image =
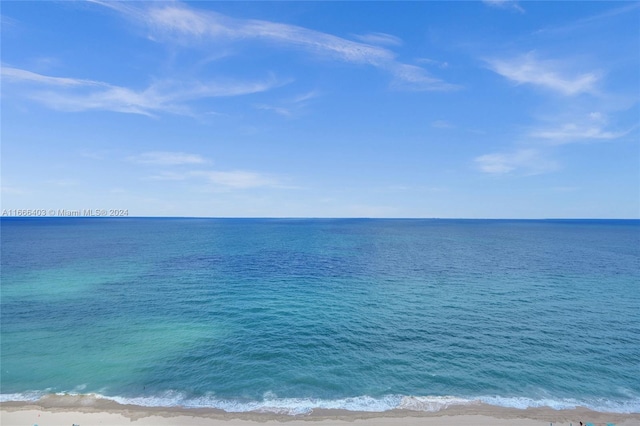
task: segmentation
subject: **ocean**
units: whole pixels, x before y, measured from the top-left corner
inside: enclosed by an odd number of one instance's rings
[[[399,408],[433,411],[455,404],[486,404],[520,408],[546,406],[556,409],[583,406],[605,412],[640,413],[640,220],[489,220],[98,218],[1,218],[0,401],[33,400],[48,394],[86,394],[141,406],[214,407],[230,412],[252,411],[304,414],[318,407],[363,411],[383,411]]]

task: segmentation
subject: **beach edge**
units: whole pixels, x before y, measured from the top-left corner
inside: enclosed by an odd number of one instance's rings
[[[600,412],[582,408],[556,410],[546,407],[520,409],[494,406],[488,404],[460,405],[448,407],[437,411],[416,411],[397,409],[381,412],[369,412],[334,409],[316,409],[305,415],[292,415],[262,412],[228,412],[213,408],[151,407],[123,404],[111,400],[68,398],[43,399],[36,401],[8,401],[0,403],[0,420],[3,425],[59,425],[110,424],[114,426],[130,425],[134,420],[138,426],[157,425],[183,425],[187,426],[216,425],[242,426],[258,423],[278,424],[285,423],[290,426],[307,425],[311,422],[318,422],[324,426],[333,426],[350,424],[396,426],[409,424],[422,425],[455,425],[459,424],[532,426],[537,425],[579,425],[579,422],[607,425],[628,426],[640,424],[640,413],[620,413]]]

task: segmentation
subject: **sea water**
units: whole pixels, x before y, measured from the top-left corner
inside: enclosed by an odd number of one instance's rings
[[[120,402],[149,406],[215,407],[228,411],[268,411],[300,415],[318,407],[381,412],[396,408],[432,411],[454,404],[486,403],[519,408],[546,406],[559,409],[580,406],[611,412],[640,412],[640,221],[521,220],[335,220],[99,218],[3,218],[1,222],[1,400],[28,400],[55,393],[93,394]]]

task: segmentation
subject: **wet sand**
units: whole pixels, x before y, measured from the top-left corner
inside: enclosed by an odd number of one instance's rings
[[[598,426],[612,424],[619,426],[640,425],[640,414],[601,413],[582,408],[567,410],[555,410],[548,408],[535,408],[523,409],[505,408],[482,404],[453,406],[436,412],[424,412],[404,410],[394,410],[380,413],[360,412],[341,410],[314,410],[311,414],[294,416],[269,413],[228,413],[220,410],[204,408],[146,407],[119,404],[109,400],[94,398],[89,395],[75,396],[46,396],[35,402],[5,402],[0,405],[0,423],[4,426],[66,426],[77,425],[81,426],[102,425],[121,426],[134,424],[138,426],[205,426],[254,426],[258,424],[277,425],[283,423],[289,426],[307,426],[311,424],[319,426],[404,426],[409,425],[440,426],[468,425],[483,426],[534,426],[549,425],[578,426],[580,421]]]

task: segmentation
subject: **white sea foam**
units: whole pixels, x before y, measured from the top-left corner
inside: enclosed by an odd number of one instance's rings
[[[512,397],[485,396],[477,398],[480,402],[495,406],[523,409],[541,407],[547,407],[556,410],[573,409],[579,407],[585,407],[596,411],[616,413],[640,413],[640,398],[636,398],[628,400],[613,401],[605,398],[599,398],[584,400],[579,400],[571,398],[562,399],[558,400],[549,398],[537,399],[522,397]]]
[[[32,392],[18,393],[4,394],[0,394],[0,403],[7,402],[28,402],[37,401],[47,393],[40,391],[34,391]]]
[[[365,396],[337,399],[297,398],[278,398],[272,393],[267,393],[263,400],[248,401],[229,399],[221,399],[211,395],[194,398],[189,398],[178,392],[167,392],[158,396],[152,397],[136,397],[132,398],[114,397],[103,397],[115,401],[121,404],[127,404],[152,407],[163,406],[179,406],[187,408],[214,408],[230,412],[260,412],[293,415],[307,414],[316,409],[341,409],[351,411],[382,412],[390,410],[398,407],[403,397],[396,395],[391,395],[380,398]]]
[[[585,406],[585,404],[573,399],[553,400],[555,399],[535,399],[523,397],[511,397],[489,396],[484,396],[477,399],[481,402],[489,405],[512,408],[522,409],[542,407],[548,407],[556,410],[573,409],[579,406]]]
[[[419,396],[407,396],[402,398],[400,404],[395,408],[416,411],[422,411],[433,412],[441,410],[454,405],[470,405],[479,403],[479,401],[460,398],[449,396],[440,397],[434,396],[429,397]]]
[[[522,409],[538,407],[547,407],[555,410],[572,409],[579,407],[585,407],[596,411],[616,413],[640,413],[640,398],[616,401],[605,399],[582,400],[572,399],[538,399],[519,397],[482,396],[475,398],[463,398],[451,396],[417,396],[387,395],[382,397],[360,396],[336,399],[302,398],[280,398],[271,392],[265,393],[262,400],[223,399],[211,394],[198,397],[190,397],[183,393],[175,391],[169,391],[153,396],[126,397],[95,394],[85,395],[93,398],[111,400],[120,404],[147,407],[213,408],[235,413],[246,412],[273,413],[287,415],[303,415],[311,413],[315,409],[338,409],[350,411],[373,412],[382,412],[395,409],[428,412],[436,412],[457,405],[476,405],[481,403],[499,407]],[[0,402],[18,401],[34,402],[51,393],[34,391],[24,393],[0,394]],[[57,393],[56,396],[83,396],[75,393]]]

